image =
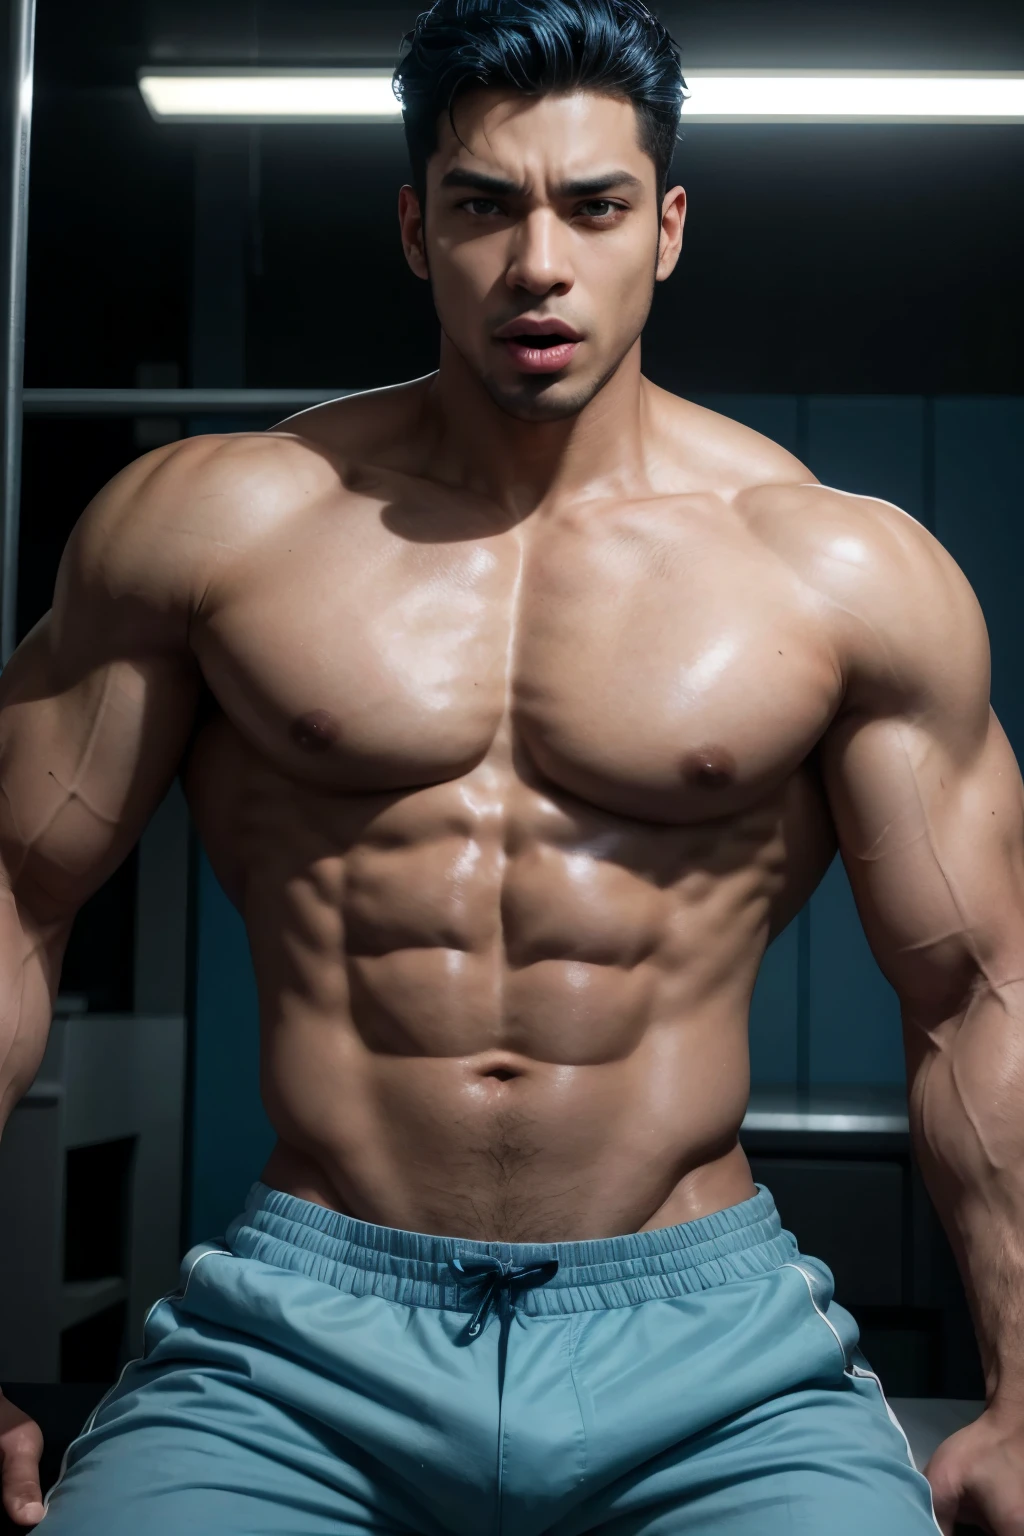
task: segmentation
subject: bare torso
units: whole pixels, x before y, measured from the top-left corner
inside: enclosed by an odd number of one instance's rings
[[[402,242],[412,272],[430,283],[442,334],[434,378],[335,402],[270,432],[200,436],[156,450],[120,471],[83,512],[61,560],[52,608],[22,641],[0,676],[0,1126],[39,1070],[73,916],[128,854],[180,768],[211,863],[247,924],[259,988],[263,1100],[279,1137],[262,1177],[277,1188],[384,1226],[507,1242],[597,1239],[682,1222],[745,1201],[753,1187],[738,1135],[749,1093],[748,1010],[764,948],[808,899],[838,845],[869,946],[901,1003],[914,1148],[967,1280],[985,1366],[989,1409],[928,1464],[939,1511],[998,1521],[1023,1486],[1020,1462],[1022,781],[991,705],[985,620],[961,571],[927,530],[890,504],[826,489],[787,453],[740,426],[652,387],[639,368],[653,281],[669,277],[680,252],[686,194],[658,189],[632,100],[587,88],[529,94],[501,89],[459,93],[459,128],[442,113],[424,187],[400,192]],[[45,1513],[35,1476],[40,1431],[0,1395],[4,1503],[28,1524]]]
[[[215,870],[247,922],[261,998],[263,1094],[280,1141],[263,1175],[270,1184],[384,1225],[486,1238],[561,1240],[609,1235],[686,1219],[746,1199],[753,1187],[737,1138],[748,1095],[747,1009],[764,946],[808,898],[835,849],[812,755],[838,704],[841,683],[808,589],[750,525],[763,491],[742,484],[750,465],[679,467],[683,493],[556,507],[515,523],[469,495],[393,468],[338,469],[329,417],[315,423],[321,489],[207,595],[191,642],[218,707],[196,737],[186,775],[191,804]],[[717,418],[675,402],[713,436]]]

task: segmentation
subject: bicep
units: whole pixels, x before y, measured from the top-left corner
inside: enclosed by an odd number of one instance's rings
[[[27,902],[55,913],[76,909],[108,877],[128,853],[171,782],[187,739],[199,691],[199,673],[187,643],[188,613],[183,584],[146,535],[144,510],[109,489],[78,525],[62,560],[53,609],[21,643],[0,677],[0,871],[6,883]]]
[[[173,778],[189,729],[198,687],[188,667],[168,656],[113,657],[70,679],[61,676],[52,651],[51,625],[44,620],[23,643],[4,671],[0,721],[0,859],[7,882],[30,903],[73,910],[107,879],[129,852]]]
[[[997,986],[1015,978],[1021,967],[1024,935],[1024,792],[1014,754],[987,700],[987,676],[977,676],[974,691],[956,689],[946,698],[939,689],[927,709],[875,718],[854,714],[836,724],[822,748],[823,773],[841,850],[866,935],[881,969],[899,994],[906,1015],[931,1024],[951,1015],[981,980]]]

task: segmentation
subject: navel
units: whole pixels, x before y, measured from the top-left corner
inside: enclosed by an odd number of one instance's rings
[[[338,740],[338,728],[333,716],[327,710],[314,710],[304,714],[293,721],[290,731],[290,736],[293,742],[305,751],[312,753],[321,753],[330,749]]]
[[[695,749],[686,755],[683,766],[683,773],[687,782],[699,788],[715,790],[730,786],[736,780],[737,764],[734,755],[726,748],[718,745],[708,744]]]

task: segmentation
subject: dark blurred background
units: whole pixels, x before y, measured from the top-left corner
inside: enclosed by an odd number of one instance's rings
[[[977,587],[994,635],[997,706],[1019,754],[1024,753],[1019,584],[1024,418],[1024,126],[686,124],[685,112],[675,171],[691,196],[686,246],[678,274],[659,290],[645,345],[646,372],[665,387],[714,402],[799,452],[827,482],[896,499],[947,543]],[[407,169],[400,126],[199,127],[153,123],[135,86],[139,65],[390,65],[419,7],[391,0],[365,6],[330,0],[39,0],[29,248],[26,384],[30,387],[208,386],[343,389],[375,386],[425,373],[437,363],[437,332],[428,290],[407,272],[397,238],[396,198]],[[981,1381],[962,1296],[907,1152],[897,1003],[866,950],[842,871],[836,866],[808,909],[771,948],[754,1002],[754,1087],[812,1110],[831,1083],[867,1109],[842,1135],[763,1107],[745,1142],[807,1249],[827,1258],[893,1391],[976,1397]],[[689,67],[789,67],[1024,71],[1024,4],[992,0],[673,0],[660,6]],[[181,1245],[212,1236],[237,1207],[270,1139],[258,1100],[255,1001],[244,935],[199,851],[192,850],[188,981],[180,989],[188,1033],[185,1129],[174,1131],[184,1158]],[[27,419],[18,604],[21,634],[49,607],[57,563],[73,523],[98,487],[156,440],[232,422]],[[139,935],[184,930],[183,901],[133,856],[77,920],[62,984],[96,1018],[169,1011],[149,984],[160,946]],[[106,1381],[130,1344],[121,1313],[94,1311],[63,1333],[57,1374],[64,1380]],[[110,1135],[108,1187],[129,1190],[133,1176],[131,1128]],[[158,832],[151,867],[170,867],[181,832]],[[62,1189],[104,1187],[68,1163]],[[64,1238],[64,1285],[114,1283],[115,1275],[70,1280]]]
[[[680,391],[1020,393],[1021,383],[1024,135],[1014,126],[685,125],[675,168],[691,197],[691,218],[681,270],[660,295],[646,351],[651,376]],[[151,123],[134,83],[140,63],[390,64],[418,6],[386,0],[372,7],[311,0],[40,0],[27,367],[28,384],[131,385],[140,362],[169,361],[188,374],[195,145],[209,129]],[[251,155],[245,375],[250,385],[376,385],[432,368],[437,344],[427,295],[407,273],[395,233],[395,198],[406,171],[401,129],[385,125],[241,129]],[[674,0],[661,6],[690,66],[1024,69],[1024,5],[1003,0],[890,0]]]

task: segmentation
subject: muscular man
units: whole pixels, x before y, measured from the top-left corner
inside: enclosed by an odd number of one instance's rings
[[[677,53],[639,0],[444,0],[420,21],[399,72],[414,174],[401,196],[402,237],[411,268],[431,285],[443,335],[437,375],[311,411],[272,433],[206,437],[155,452],[122,472],[84,514],[65,553],[52,611],[26,639],[2,678],[2,1101],[8,1111],[37,1070],[72,914],[125,856],[180,766],[212,865],[247,922],[261,998],[262,1082],[278,1145],[229,1233],[186,1257],[180,1290],[150,1313],[143,1359],[131,1365],[72,1448],[45,1517],[54,1536],[270,1536],[772,1535],[921,1536],[961,1514],[1004,1536],[1024,1531],[1024,1363],[1021,1340],[1024,1101],[1024,817],[1016,762],[989,707],[986,628],[964,577],[926,530],[892,506],[823,489],[791,456],[747,430],[658,390],[640,375],[640,339],[655,281],[669,277],[681,247],[685,193],[665,187],[681,95]],[[875,955],[902,1000],[916,1149],[964,1269],[987,1370],[989,1408],[917,1473],[822,1264],[799,1253],[736,1142],[748,1092],[747,1007],[764,948],[812,893],[839,843]],[[8,1403],[1,1422],[8,1510],[25,1526],[40,1518],[36,1430]]]

